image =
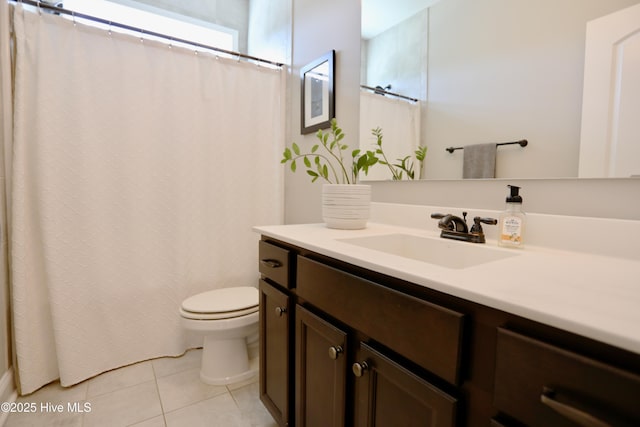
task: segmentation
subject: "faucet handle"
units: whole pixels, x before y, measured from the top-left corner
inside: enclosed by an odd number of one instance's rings
[[[474,222],[477,222],[492,225],[496,225],[497,223],[497,219],[493,218],[488,218],[474,217]]]
[[[477,216],[475,217],[474,218],[474,224],[469,232],[474,233],[483,233],[483,229],[482,228],[481,223],[492,225],[496,225],[497,223],[497,219],[493,218],[484,218]]]
[[[439,219],[438,226],[440,229],[447,230],[454,230],[454,227],[450,220],[452,216],[451,214],[434,213],[429,216],[434,219]]]

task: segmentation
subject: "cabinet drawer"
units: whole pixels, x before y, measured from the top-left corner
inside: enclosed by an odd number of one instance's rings
[[[640,376],[636,373],[632,373],[522,335],[498,328],[494,404],[501,411],[530,426],[599,425],[640,425],[640,407],[638,400],[640,393]],[[593,420],[600,420],[604,424],[596,424]]]
[[[459,369],[461,357],[461,345],[464,315],[413,297],[312,260],[298,256],[297,269],[297,294],[315,306],[380,343],[448,381],[455,384],[459,383]]]
[[[261,240],[259,243],[259,271],[263,276],[280,285],[286,288],[290,288],[290,269],[291,265],[290,258],[292,255],[291,251]]]

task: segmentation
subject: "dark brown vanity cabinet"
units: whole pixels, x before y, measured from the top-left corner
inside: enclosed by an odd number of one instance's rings
[[[260,243],[261,399],[280,426],[363,427],[446,426],[493,427],[552,426],[640,426],[640,355],[524,318],[362,268],[281,242],[265,238]]]

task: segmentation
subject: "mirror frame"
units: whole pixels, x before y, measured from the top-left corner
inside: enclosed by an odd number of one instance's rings
[[[331,50],[315,60],[301,68],[300,74],[301,80],[301,134],[308,134],[329,127],[331,121],[335,116],[334,76],[335,72],[335,51]],[[319,115],[312,115],[314,111],[314,106],[318,102],[321,106]],[[321,89],[318,94],[316,91],[318,87],[314,82],[321,81]],[[321,71],[325,64],[328,68],[326,77]],[[313,76],[319,75],[323,78],[319,79]]]

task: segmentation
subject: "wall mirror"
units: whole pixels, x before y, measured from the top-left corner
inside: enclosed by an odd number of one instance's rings
[[[399,101],[396,97],[361,88],[361,113],[360,124],[361,146],[371,149],[373,127],[382,126],[384,137],[383,146],[389,151],[398,149],[390,157],[397,158],[409,155],[417,144],[424,144],[428,148],[422,176],[426,179],[462,179],[462,149],[449,153],[445,148],[484,143],[497,143],[527,139],[529,143],[526,149],[516,144],[498,147],[496,156],[496,178],[543,178],[578,177],[580,151],[586,23],[637,4],[640,0],[554,0],[532,1],[492,0],[399,0],[393,2],[362,0],[361,84],[418,99],[415,103]],[[373,168],[381,175],[369,174],[368,179],[391,179],[387,170]],[[379,117],[394,117],[395,113],[400,117],[387,124]],[[374,104],[384,101],[388,105],[381,107]]]
[[[335,51],[332,50],[301,68],[301,134],[307,134],[329,127],[331,119],[335,118],[334,111],[334,65]]]

